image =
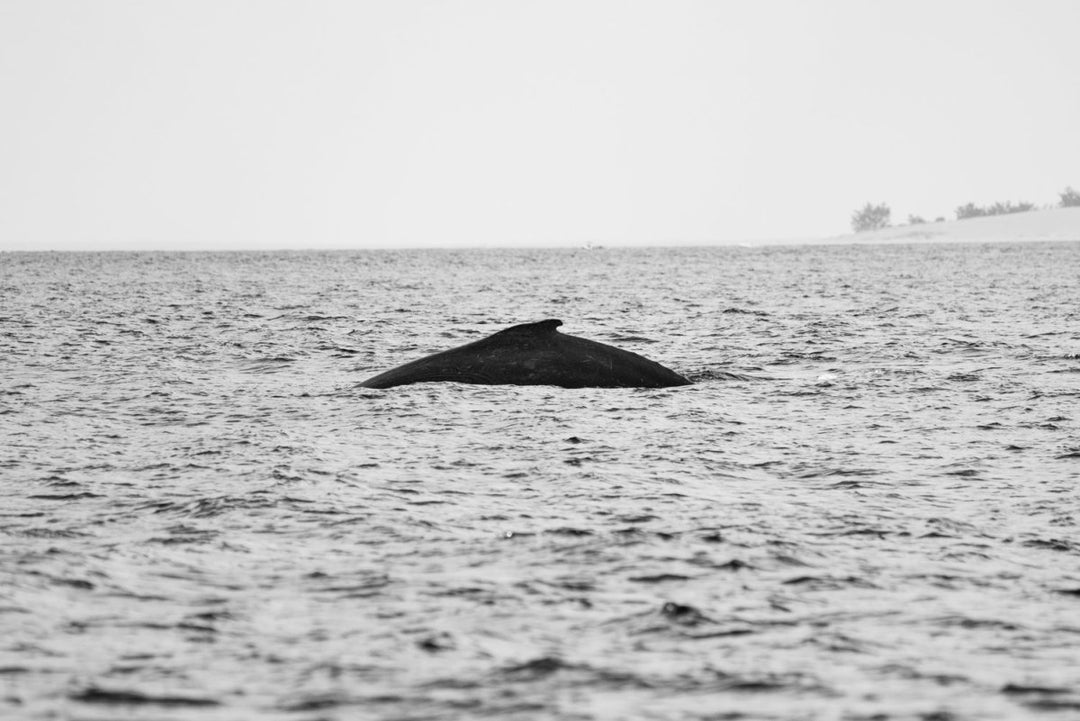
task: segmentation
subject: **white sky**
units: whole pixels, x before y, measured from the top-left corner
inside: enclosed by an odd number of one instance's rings
[[[1080,6],[1078,0],[947,0],[539,1],[0,0],[0,250],[395,247],[445,245],[684,244],[847,233],[851,211],[868,201],[890,203],[895,222],[911,214],[952,217],[956,205],[1014,199],[1053,204],[1066,184],[1080,188]]]

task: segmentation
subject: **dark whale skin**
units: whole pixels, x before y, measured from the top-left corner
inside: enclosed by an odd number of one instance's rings
[[[569,388],[601,387],[606,388],[660,388],[692,384],[686,377],[640,355],[601,343],[557,332],[562,320],[549,319],[510,327],[480,340],[407,363],[363,381],[359,386],[367,388],[385,388],[423,382],[456,382],[477,384],[548,385]]]

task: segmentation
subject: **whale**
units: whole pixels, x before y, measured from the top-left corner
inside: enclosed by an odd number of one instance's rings
[[[442,382],[494,385],[547,385],[568,388],[660,388],[689,385],[690,380],[656,362],[635,353],[598,342],[562,333],[556,329],[564,323],[556,318],[512,326],[479,340],[406,363],[361,382],[359,387],[381,389],[417,383]]]

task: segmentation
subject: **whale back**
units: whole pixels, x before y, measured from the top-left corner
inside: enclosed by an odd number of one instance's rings
[[[572,388],[587,387],[664,387],[690,384],[686,378],[640,355],[604,344],[558,332],[562,320],[549,319],[536,322],[512,326],[480,340],[410,362],[361,382],[361,387],[384,388],[422,382],[455,382],[485,384],[552,385]]]

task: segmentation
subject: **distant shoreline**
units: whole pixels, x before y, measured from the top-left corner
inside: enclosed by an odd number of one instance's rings
[[[1066,241],[1080,241],[1080,207],[1069,207],[1027,211],[1001,215],[888,227],[883,229],[822,238],[819,242],[830,244],[1009,242]]]
[[[1004,215],[896,226],[873,231],[821,237],[757,239],[707,242],[619,244],[605,243],[588,246],[570,244],[550,245],[488,245],[466,246],[441,245],[388,247],[369,246],[342,247],[214,248],[166,249],[111,248],[76,250],[54,250],[0,249],[0,255],[23,253],[233,253],[388,251],[433,250],[461,251],[472,250],[576,250],[584,252],[601,252],[607,249],[667,249],[709,247],[777,247],[784,246],[961,243],[1069,242],[1080,242],[1080,206],[1029,211]]]

